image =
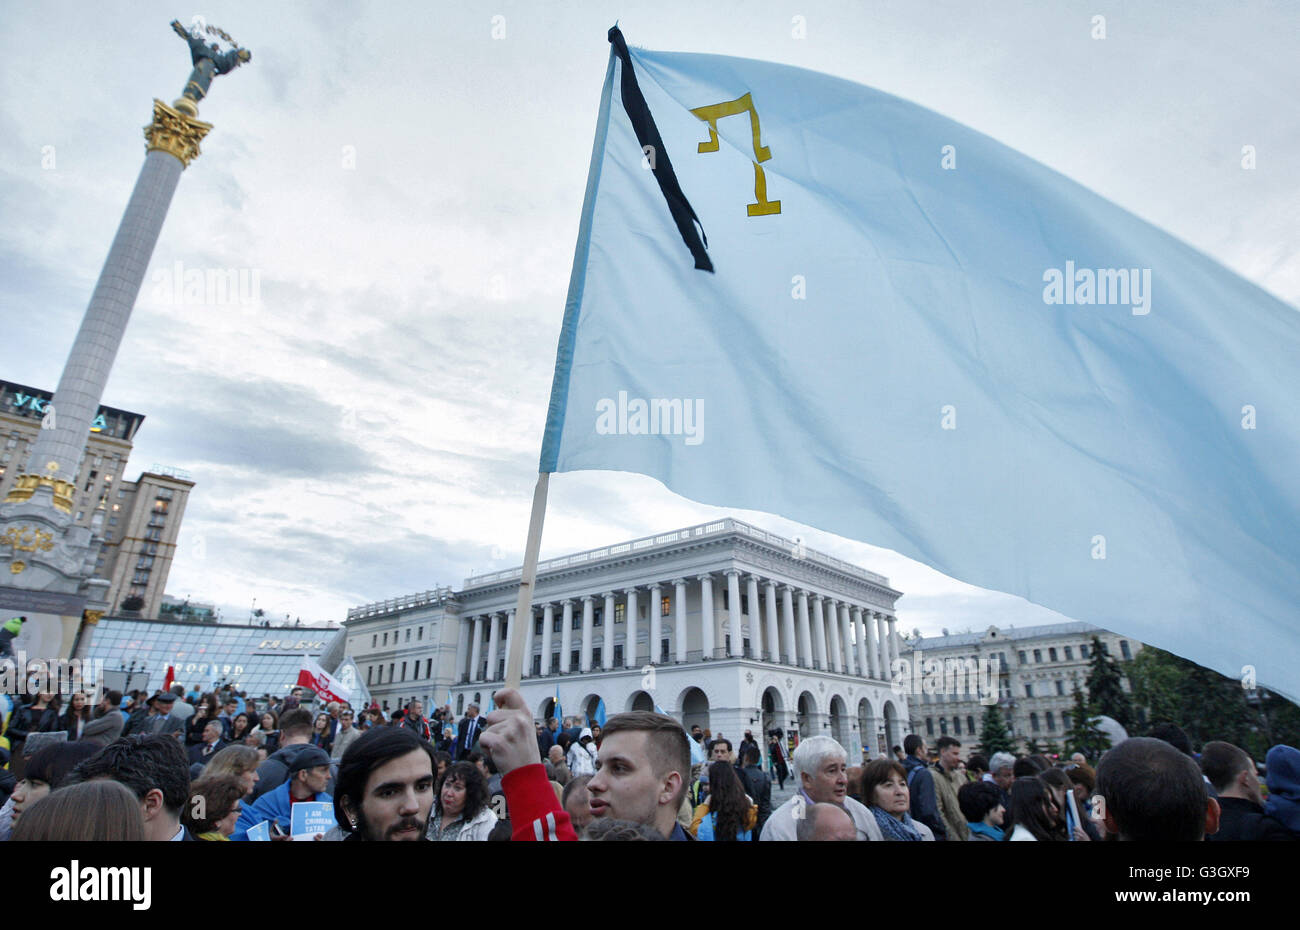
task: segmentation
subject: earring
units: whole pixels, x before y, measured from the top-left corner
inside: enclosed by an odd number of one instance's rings
[[[350,830],[355,831],[357,827],[357,821],[354,819],[350,821]]]

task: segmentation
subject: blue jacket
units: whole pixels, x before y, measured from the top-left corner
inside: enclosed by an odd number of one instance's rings
[[[262,795],[250,805],[244,806],[237,822],[235,831],[229,838],[233,841],[246,841],[248,829],[264,821],[277,822],[286,832],[290,832],[292,819],[290,793],[291,782],[287,781],[276,788]],[[332,796],[323,792],[314,797],[317,802],[332,803]]]
[[[1284,744],[1279,744],[1271,748],[1266,755],[1266,783],[1270,794],[1264,808],[1270,817],[1279,822],[1294,835],[1300,836],[1300,750]]]
[[[947,838],[943,819],[938,809],[933,776],[929,770],[927,764],[913,755],[905,758],[903,764],[907,772],[907,780],[910,796],[910,813],[913,818],[931,828],[936,840],[943,840]]]
[[[711,811],[706,816],[702,818],[695,837],[696,841],[715,842],[715,830],[717,815]],[[736,840],[746,842],[752,841],[752,832],[748,830],[741,830],[737,832]]]
[[[554,735],[548,727],[543,726],[542,732],[538,733],[536,738],[541,759],[546,761],[550,749],[555,745]]]
[[[1002,841],[1004,838],[1004,831],[998,828],[986,824],[981,821],[979,822],[968,822],[972,841]]]

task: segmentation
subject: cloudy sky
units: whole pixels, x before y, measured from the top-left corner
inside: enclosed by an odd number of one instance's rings
[[[631,45],[766,59],[828,72],[923,104],[1022,151],[1174,234],[1283,299],[1300,306],[1300,126],[1293,95],[1300,82],[1300,7],[1290,3],[952,2],[606,2],[558,0],[379,3],[28,4],[3,0],[6,65],[0,74],[0,377],[52,390],[140,166],[152,98],[175,99],[189,72],[188,50],[166,24],[202,15],[253,51],[253,63],[216,80],[200,115],[216,125],[179,187],[103,402],[146,414],[127,477],[156,462],[189,469],[195,481],[167,591],[222,605],[226,619],[245,618],[250,604],[313,621],[342,620],[348,607],[519,564],[608,47],[604,33],[617,18]],[[547,557],[733,515],[883,573],[903,592],[899,625],[931,632],[1061,619],[1022,600],[967,586],[893,553],[764,514],[697,506],[640,475],[582,472],[554,478],[541,554]],[[180,269],[236,269],[259,284],[256,306],[176,299],[164,280]],[[1256,169],[1242,170],[1242,147],[1255,146]]]

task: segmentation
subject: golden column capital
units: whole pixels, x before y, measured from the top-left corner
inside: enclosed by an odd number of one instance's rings
[[[200,143],[213,126],[175,108],[155,98],[153,121],[144,128],[148,151],[160,150],[172,155],[186,166],[200,154]]]
[[[104,615],[106,611],[98,610],[92,610],[86,609],[83,614],[85,625],[90,626],[97,625]]]
[[[29,500],[37,488],[43,486],[50,487],[53,494],[53,505],[59,510],[65,513],[71,513],[76,488],[72,483],[53,477],[53,471],[46,475],[19,475],[5,498],[6,502],[23,502]]]

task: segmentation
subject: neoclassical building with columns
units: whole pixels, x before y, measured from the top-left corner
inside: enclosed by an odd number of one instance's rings
[[[556,698],[564,715],[593,715],[602,699],[607,713],[658,708],[690,725],[698,723],[737,742],[744,731],[783,730],[791,740],[818,734],[835,736],[856,763],[865,749],[874,754],[902,741],[908,718],[907,699],[889,688],[889,668],[900,652],[894,607],[900,595],[884,577],[734,519],[725,519],[540,562],[532,612],[521,624],[515,615],[520,569],[470,577],[459,591],[440,589],[348,610],[347,651],[365,676],[372,697],[393,709],[414,697],[438,705],[450,699],[458,717],[470,702],[486,706],[492,692],[502,684],[511,637],[524,636],[523,694],[538,721],[555,713]]]

